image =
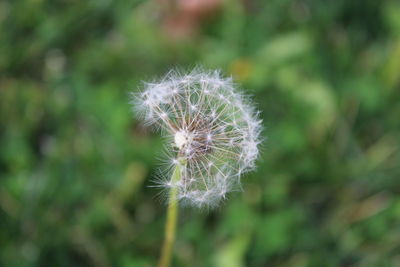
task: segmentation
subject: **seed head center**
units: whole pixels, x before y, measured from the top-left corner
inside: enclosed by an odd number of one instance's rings
[[[190,134],[188,132],[181,130],[176,132],[174,137],[175,145],[180,149],[182,149],[185,145],[191,141]]]

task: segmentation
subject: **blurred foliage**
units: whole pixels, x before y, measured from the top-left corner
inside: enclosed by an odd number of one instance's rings
[[[159,135],[145,129],[134,119],[130,110],[128,93],[140,86],[140,81],[152,79],[177,66],[189,69],[198,64],[211,68],[220,68],[232,75],[257,102],[265,124],[263,152],[256,171],[244,179],[244,191],[231,193],[229,198],[218,210],[200,211],[188,208],[182,209],[174,255],[174,266],[400,266],[400,2],[395,0],[356,0],[352,1],[282,0],[204,1],[204,6],[195,1],[177,1],[174,7],[167,1],[55,0],[2,0],[0,7],[0,266],[154,266],[157,260],[164,230],[165,206],[159,199],[159,190],[150,186],[157,170],[163,144]]]

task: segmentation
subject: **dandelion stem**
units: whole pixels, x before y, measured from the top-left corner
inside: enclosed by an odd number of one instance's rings
[[[167,213],[167,217],[165,229],[165,236],[160,259],[158,267],[166,267],[170,266],[172,251],[175,238],[177,220],[178,212],[178,205],[177,196],[178,190],[176,184],[181,178],[181,170],[182,166],[180,161],[176,166],[172,175],[171,182],[172,180],[172,185],[170,189],[169,195],[169,199]]]

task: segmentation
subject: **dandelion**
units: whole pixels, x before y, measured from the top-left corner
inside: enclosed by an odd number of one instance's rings
[[[143,118],[146,123],[160,129],[167,139],[167,149],[172,158],[168,159],[172,173],[168,172],[158,184],[170,190],[169,203],[176,206],[176,202],[199,207],[214,207],[222,200],[226,198],[226,194],[231,191],[240,188],[240,179],[243,174],[253,169],[259,152],[261,121],[258,117],[258,113],[247,97],[237,91],[231,78],[222,78],[219,71],[211,71],[205,72],[198,68],[187,74],[181,74],[176,71],[169,72],[160,82],[144,84],[144,91],[134,94],[133,102],[136,113]]]

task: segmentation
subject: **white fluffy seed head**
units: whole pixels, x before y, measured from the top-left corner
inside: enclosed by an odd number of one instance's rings
[[[166,187],[174,186],[178,187],[178,199],[183,203],[194,205],[199,207],[208,206],[216,206],[221,199],[225,199],[225,194],[239,186],[241,175],[255,167],[255,162],[259,153],[258,147],[260,142],[261,121],[250,101],[236,90],[231,78],[222,78],[219,71],[211,71],[205,72],[198,68],[187,74],[181,74],[176,71],[169,72],[161,81],[153,83],[144,83],[144,91],[133,95],[134,110],[149,124],[157,126],[162,129],[170,141],[168,148],[174,158],[168,161],[176,164],[181,164],[181,180],[176,184],[172,185],[168,177],[161,184]]]

